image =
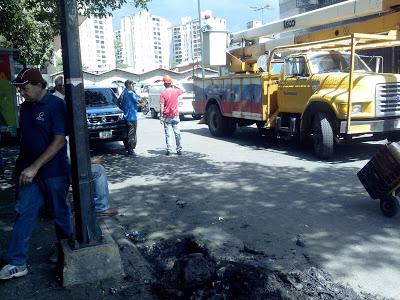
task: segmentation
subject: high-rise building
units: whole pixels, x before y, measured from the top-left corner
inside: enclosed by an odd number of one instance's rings
[[[116,65],[118,66],[122,64],[123,64],[122,45],[121,38],[121,34],[120,30],[116,30],[115,32],[114,30],[114,37],[115,51],[115,55]]]
[[[123,63],[136,70],[142,72],[160,67],[165,68],[169,68],[170,49],[171,37],[171,23],[163,18],[152,15],[147,11],[142,11],[134,15],[123,17],[121,20],[121,33],[122,55]]]
[[[345,1],[346,0],[279,0],[280,13],[280,17],[283,18],[289,17],[295,15],[313,10],[319,8],[334,4]]]
[[[200,58],[201,54],[200,28],[199,19],[193,19],[190,17],[185,17],[181,18],[181,24],[173,27],[172,28],[172,62],[174,65],[187,62],[190,62]],[[201,13],[201,27],[207,26],[209,29],[218,30],[226,30],[226,20],[224,19],[213,17],[211,11],[208,10]]]
[[[86,19],[85,19],[79,28],[81,54],[82,66],[84,70],[91,72],[103,72],[115,68],[114,36],[111,17],[102,18],[96,17],[91,17]]]

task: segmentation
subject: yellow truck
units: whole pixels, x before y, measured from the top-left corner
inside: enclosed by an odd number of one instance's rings
[[[378,73],[371,69],[355,51],[400,46],[400,30],[391,30],[379,34],[352,33],[345,35],[338,34],[333,38],[292,45],[276,47],[270,51],[264,69],[253,62],[244,62],[234,55],[230,61],[231,68],[242,71],[215,78],[199,78],[195,80],[195,97],[194,106],[196,113],[204,114],[206,123],[212,135],[221,136],[232,134],[238,126],[245,126],[256,124],[260,129],[265,128],[271,134],[284,139],[296,138],[303,140],[309,140],[313,143],[315,154],[322,159],[329,158],[333,153],[336,144],[357,140],[363,141],[368,140],[384,139],[400,141],[400,74]],[[399,12],[390,15],[389,19],[399,21]],[[373,22],[373,18],[366,22]]]

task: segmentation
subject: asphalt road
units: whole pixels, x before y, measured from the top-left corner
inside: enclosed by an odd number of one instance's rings
[[[119,208],[121,214],[117,219],[126,230],[139,230],[151,241],[155,242],[198,227],[217,226],[245,243],[249,248],[265,252],[273,264],[280,268],[288,269],[301,268],[307,264],[315,265],[332,274],[336,281],[347,284],[357,291],[399,299],[400,258],[398,254],[400,247],[399,216],[389,219],[381,214],[378,201],[370,199],[355,173],[370,159],[382,143],[366,143],[339,147],[330,161],[319,161],[313,156],[312,149],[283,141],[269,142],[263,137],[259,136],[256,128],[240,128],[232,138],[216,138],[211,136],[207,127],[192,120],[181,121],[184,157],[165,157],[163,128],[158,121],[144,116],[138,123],[138,135],[137,158],[123,157],[121,144],[113,143],[95,148],[92,155],[102,155],[103,163],[108,171],[113,204]],[[298,237],[304,242],[305,248],[295,245]]]
[[[400,259],[398,252],[400,248],[399,215],[392,218],[386,218],[381,214],[378,201],[371,200],[355,174],[374,154],[383,143],[367,143],[339,147],[330,161],[319,161],[313,156],[312,149],[283,141],[269,142],[259,135],[256,128],[240,128],[232,138],[219,139],[211,136],[207,127],[191,120],[181,122],[184,156],[165,156],[164,130],[158,120],[142,116],[138,122],[138,135],[137,158],[124,156],[122,143],[110,143],[93,147],[91,156],[100,156],[108,174],[111,197],[111,205],[119,209],[119,216],[105,220],[113,234],[122,236],[127,232],[138,230],[145,237],[148,245],[193,230],[227,233],[233,239],[243,242],[247,249],[265,254],[258,260],[255,254],[254,262],[285,270],[302,270],[311,266],[316,266],[330,273],[336,282],[347,284],[358,292],[376,294],[382,297],[400,299],[400,288],[398,284]],[[30,260],[30,274],[20,279],[0,284],[0,294],[5,299],[108,299],[108,289],[117,283],[95,283],[89,291],[86,287],[63,290],[55,281],[51,266],[47,260],[54,242],[52,223],[41,219],[31,239]],[[118,286],[121,299],[130,298],[153,299],[151,295],[144,297],[147,290],[137,258],[131,254],[119,243],[127,277],[124,281],[125,288]],[[13,224],[13,212],[12,189],[9,181],[1,181],[0,242],[3,257]],[[17,152],[14,146],[6,151],[10,165]]]

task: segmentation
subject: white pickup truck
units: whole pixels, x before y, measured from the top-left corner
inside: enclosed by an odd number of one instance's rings
[[[187,115],[191,115],[194,119],[199,119],[201,116],[194,113],[193,104],[194,99],[193,82],[189,82],[185,81],[186,82],[178,82],[175,86],[183,90],[184,92],[178,99],[179,111],[181,119],[182,118]],[[148,99],[149,107],[151,114],[152,118],[157,118],[160,112],[160,94],[165,88],[162,82],[151,84],[146,87],[148,91]]]

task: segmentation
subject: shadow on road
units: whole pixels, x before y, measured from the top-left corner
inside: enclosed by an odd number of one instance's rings
[[[120,212],[117,221],[125,231],[138,230],[145,235],[149,244],[198,227],[218,226],[241,240],[251,248],[265,252],[269,261],[288,261],[286,267],[309,262],[316,264],[332,264],[337,256],[346,256],[347,264],[338,266],[338,271],[345,277],[353,272],[347,265],[371,272],[380,269],[400,264],[400,258],[397,252],[399,245],[398,217],[387,219],[380,214],[378,204],[370,199],[356,177],[358,169],[350,167],[335,168],[335,164],[345,161],[369,159],[380,145],[362,144],[350,147],[340,147],[329,165],[312,171],[299,167],[266,167],[262,164],[239,162],[216,162],[199,153],[188,152],[182,157],[174,156],[166,157],[163,151],[149,151],[144,155],[133,158],[123,155],[119,143],[109,148],[99,147],[93,150],[93,155],[101,155],[108,173],[112,203]],[[268,144],[262,137],[257,136],[257,129],[248,128],[240,131],[230,140],[242,146],[260,150],[282,152],[307,160],[311,159],[310,149],[294,148],[285,143]],[[13,221],[10,217],[12,204],[1,200],[0,238],[3,256]],[[297,235],[304,235],[306,247],[298,249],[295,244]],[[208,129],[186,130],[186,132],[209,136]],[[40,243],[32,242],[32,251],[41,247]],[[379,247],[369,247],[368,253],[362,250],[369,245],[379,245]],[[41,233],[37,230],[32,239],[36,240]],[[44,285],[40,281],[48,277],[37,278],[37,284]],[[45,259],[46,253],[35,259]],[[12,152],[7,159],[12,160]]]
[[[301,253],[311,251],[314,263],[330,263],[335,260],[335,256],[346,254],[349,264],[372,272],[376,269],[399,264],[400,259],[395,249],[399,246],[397,240],[393,238],[393,231],[397,232],[398,217],[393,219],[386,219],[380,213],[378,203],[370,199],[356,177],[357,168],[320,168],[311,172],[299,167],[267,167],[254,163],[216,163],[197,153],[187,153],[182,157],[165,157],[161,151],[150,151],[148,156],[133,158],[106,154],[104,158],[108,171],[113,201],[120,210],[119,221],[127,231],[136,230],[144,232],[151,243],[197,227],[220,226],[225,230],[257,249],[266,251],[272,259],[286,259],[294,254],[296,236],[300,234],[306,236],[307,247]],[[364,254],[359,251],[366,245],[371,245],[379,242],[380,246]],[[352,270],[341,267],[340,272],[344,275],[350,274]],[[365,145],[365,149],[374,150]]]
[[[302,160],[313,161],[320,161],[314,154],[314,151],[311,143],[305,144],[301,144],[295,141],[275,140],[270,141],[264,136],[260,135],[257,128],[247,127],[239,128],[232,137],[220,138],[212,136],[208,129],[208,128],[203,127],[198,129],[185,129],[181,131],[193,134],[231,142],[242,146],[260,150],[274,151],[296,157]],[[345,145],[335,146],[334,155],[328,160],[325,162],[332,164],[370,159],[378,149],[380,146],[379,144],[359,143],[355,143],[350,145]]]

